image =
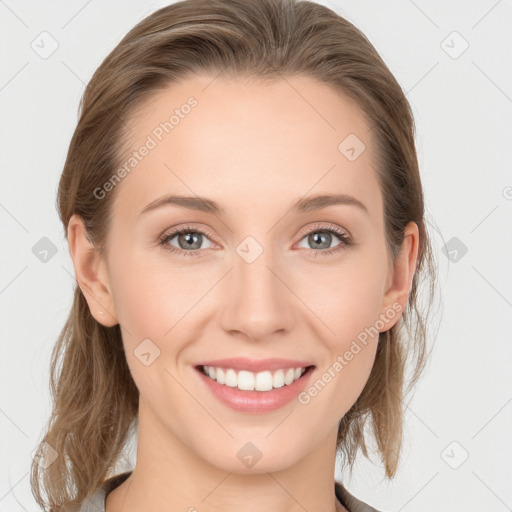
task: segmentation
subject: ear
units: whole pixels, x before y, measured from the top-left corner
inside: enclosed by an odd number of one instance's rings
[[[119,323],[115,309],[113,298],[108,279],[106,264],[97,249],[88,238],[83,219],[75,213],[70,219],[67,230],[68,243],[77,281],[85,297],[92,315],[98,322],[107,327],[111,327]]]
[[[419,244],[419,232],[417,224],[411,221],[407,225],[404,231],[404,239],[399,253],[395,261],[391,266],[387,281],[385,294],[383,300],[381,312],[386,318],[390,318],[390,312],[393,311],[392,320],[387,321],[385,326],[380,332],[386,331],[395,325],[402,313],[406,308],[416,268]],[[396,316],[396,312],[401,313]]]

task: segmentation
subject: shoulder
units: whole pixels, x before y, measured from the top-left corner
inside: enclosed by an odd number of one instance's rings
[[[335,494],[338,499],[349,512],[384,512],[378,510],[371,506],[361,501],[354,496],[345,488],[341,482],[335,481]]]
[[[123,473],[113,476],[104,481],[102,485],[95,491],[93,495],[85,499],[78,512],[105,512],[105,505],[106,495],[127,479],[131,473],[131,470]]]

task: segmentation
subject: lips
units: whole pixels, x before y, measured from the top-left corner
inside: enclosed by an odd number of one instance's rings
[[[210,366],[227,369],[230,368],[236,371],[244,370],[256,373],[261,372],[266,370],[270,371],[288,368],[306,368],[310,366],[314,366],[312,362],[303,360],[298,360],[279,358],[273,358],[257,360],[247,358],[240,357],[236,358],[232,358],[213,360],[207,360],[196,363],[195,367],[199,369],[204,366]]]
[[[254,414],[260,414],[272,412],[285,406],[294,400],[304,389],[312,377],[315,367],[310,365],[301,377],[291,383],[291,384],[265,391],[251,390],[242,390],[237,387],[231,387],[226,385],[220,384],[215,380],[206,375],[199,369],[201,365],[197,365],[195,373],[208,391],[209,390],[221,403],[235,411],[243,413]],[[305,361],[284,360],[280,359],[278,364],[289,364],[301,366]],[[209,363],[219,364],[220,360],[215,361],[209,361]],[[233,359],[228,359],[229,364],[233,364]]]

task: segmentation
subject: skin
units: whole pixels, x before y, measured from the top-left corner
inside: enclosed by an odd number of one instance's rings
[[[358,334],[397,304],[405,309],[418,253],[418,227],[412,222],[406,227],[403,248],[394,266],[385,245],[382,195],[377,181],[375,156],[368,126],[357,106],[328,86],[308,77],[297,76],[266,83],[205,76],[191,77],[156,94],[131,119],[133,150],[140,147],[154,128],[193,95],[199,103],[117,187],[107,253],[103,259],[85,237],[81,219],[73,215],[68,228],[68,241],[77,279],[95,319],[107,327],[120,323],[129,367],[140,394],[137,462],[132,476],[108,495],[106,512],[212,510],[235,511],[326,511],[345,510],[333,495],[337,425],[362,391],[373,365],[378,338],[374,337],[306,406],[294,400],[273,413],[241,414],[220,403],[202,383],[193,365],[202,360],[241,356],[252,358],[282,357],[310,361],[317,366],[309,384],[313,384],[349,347]],[[208,197],[226,209],[223,216],[169,205],[139,216],[144,206],[167,193]],[[349,205],[333,205],[321,210],[298,214],[290,212],[291,205],[302,196],[336,192],[350,194],[366,205],[368,213]],[[200,255],[175,254],[158,245],[159,236],[183,225],[206,232],[198,242]],[[318,253],[341,243],[335,232],[325,245],[316,245],[304,232],[319,225],[337,226],[351,235],[355,245],[325,256]],[[366,150],[352,163],[337,148],[351,132],[364,142]],[[240,257],[235,248],[248,236],[252,236],[264,250],[252,264]],[[147,367],[134,355],[135,348],[147,337],[160,349],[160,355]],[[260,460],[249,469],[235,455],[249,441],[263,454]],[[176,237],[167,243],[186,253],[186,241]],[[379,331],[389,330],[399,319],[399,312]]]

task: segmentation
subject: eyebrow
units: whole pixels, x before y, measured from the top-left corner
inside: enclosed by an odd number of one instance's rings
[[[161,197],[153,201],[144,207],[139,215],[142,215],[148,212],[164,206],[173,205],[193,210],[219,215],[225,214],[225,210],[216,202],[207,198],[195,196],[185,196],[170,194]],[[320,194],[299,199],[291,208],[291,212],[301,213],[319,210],[334,205],[343,205],[354,206],[368,214],[368,209],[363,203],[354,197],[346,194]]]

